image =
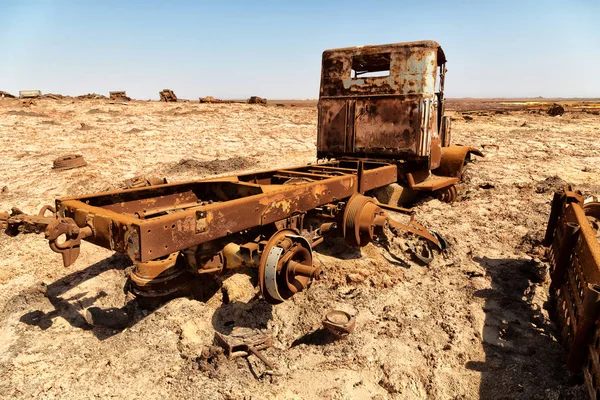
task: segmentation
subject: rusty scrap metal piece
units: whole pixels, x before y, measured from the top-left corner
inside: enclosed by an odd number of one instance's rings
[[[184,295],[189,287],[189,274],[179,259],[179,252],[175,252],[166,257],[156,260],[144,262],[134,262],[134,268],[130,273],[131,290],[136,296],[162,298],[166,299],[173,294]]]
[[[128,326],[130,322],[130,316],[124,308],[119,308],[113,307],[105,309],[93,306],[86,309],[84,314],[84,318],[89,325],[94,326],[101,326],[109,328],[122,330]]]
[[[177,102],[177,97],[173,91],[169,89],[164,89],[160,92],[159,93],[160,97],[160,101],[169,102]]]
[[[484,157],[484,154],[476,148],[468,146],[451,145],[451,146],[442,148],[442,153],[440,166],[434,170],[434,174],[445,176],[461,178],[464,171],[464,167],[471,157],[471,155],[476,155],[480,157]]]
[[[211,96],[208,96],[204,97],[200,97],[199,99],[199,103],[205,103],[209,104],[216,103],[220,103],[224,102],[220,99],[215,98]]]
[[[388,221],[388,225],[391,230],[397,234],[403,231],[409,232],[434,244],[440,251],[445,249],[447,245],[445,241],[440,240],[439,234],[433,233],[426,228],[412,219],[408,225],[398,222],[389,218]]]
[[[64,97],[67,97],[60,94],[56,94],[48,93],[43,95],[44,98],[49,98],[55,100],[60,100],[66,98]]]
[[[132,99],[126,95],[126,91],[112,91],[110,92],[109,93],[109,99],[115,101],[129,101]]]
[[[9,93],[4,91],[0,91],[0,98],[9,98],[13,99],[17,97]]]
[[[82,167],[87,165],[87,164],[82,155],[73,154],[67,155],[56,158],[53,162],[53,169],[59,171],[63,170],[67,170]]]
[[[55,220],[55,210],[52,206],[46,205],[40,209],[37,216],[28,215],[16,208],[12,208],[11,213],[0,213],[0,230],[5,230],[5,233],[10,236],[15,236],[21,233],[42,233],[47,227],[47,226]],[[46,216],[47,211],[51,212],[52,216]]]
[[[106,96],[94,93],[90,93],[88,94],[87,94],[76,96],[77,99],[82,100],[90,100],[103,99],[107,99],[107,97]]]
[[[39,90],[22,90],[24,91],[19,91],[19,98],[23,99],[32,98],[37,98],[42,96],[42,92]]]
[[[147,177],[144,175],[141,175],[125,180],[123,182],[126,188],[129,189],[145,187],[166,184],[168,183],[166,178],[151,177]]]
[[[580,194],[567,187],[564,191],[555,193],[544,241],[544,245],[548,246],[547,253],[551,266],[550,273],[552,279],[551,293],[556,309],[555,317],[560,329],[563,343],[569,350],[567,366],[573,372],[582,369],[590,395],[592,399],[600,389],[600,366],[597,352],[600,341],[600,327],[597,323],[600,313],[600,244],[598,240],[597,226],[593,222],[598,215],[600,204],[593,202],[586,206]]]
[[[575,372],[582,364],[586,355],[586,350],[589,350],[587,345],[589,342],[599,316],[600,316],[600,285],[594,285],[588,283],[584,291],[583,300],[580,318],[575,329],[575,333],[573,337],[567,362],[568,369]]]
[[[276,370],[276,367],[259,352],[273,346],[273,338],[271,334],[260,333],[250,329],[244,329],[234,328],[230,335],[225,335],[215,331],[215,341],[219,346],[223,347],[225,356],[229,359],[233,359],[239,357],[247,357],[252,354],[258,358],[272,371]]]
[[[323,326],[325,328],[336,336],[342,338],[346,337],[354,331],[356,323],[356,316],[340,310],[332,310],[326,314],[322,322]]]
[[[555,103],[547,110],[547,114],[551,116],[561,116],[563,115],[565,111],[564,107],[559,104]]]
[[[258,104],[267,105],[267,99],[262,98],[257,96],[252,96],[248,99],[247,103],[250,104]]]

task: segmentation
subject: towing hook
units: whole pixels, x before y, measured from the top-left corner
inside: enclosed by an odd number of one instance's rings
[[[81,240],[93,235],[92,227],[88,226],[80,228],[72,218],[60,218],[55,220],[47,226],[45,233],[46,238],[49,242],[50,247],[53,251],[62,255],[64,267],[69,267],[79,257]],[[65,240],[59,242],[59,238],[64,235]]]

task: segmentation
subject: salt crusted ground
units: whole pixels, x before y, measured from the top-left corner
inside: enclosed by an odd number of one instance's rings
[[[318,260],[330,278],[274,308],[258,299],[224,304],[220,290],[207,303],[179,298],[150,313],[132,308],[133,324],[122,331],[89,326],[81,316],[87,307],[122,307],[126,299],[123,291],[128,265],[125,259],[85,243],[78,261],[67,270],[40,236],[0,237],[0,398],[80,398],[341,399],[514,399],[586,398],[580,377],[569,375],[564,366],[565,356],[546,308],[547,288],[543,250],[538,244],[543,235],[553,191],[568,180],[588,194],[600,192],[600,116],[572,111],[559,118],[511,110],[509,114],[479,113],[469,121],[454,112],[453,141],[482,148],[487,155],[470,166],[460,201],[450,205],[431,200],[417,205],[418,219],[443,235],[453,247],[428,267],[398,265],[381,246],[370,245],[359,251],[346,249],[339,241],[319,247]],[[31,214],[58,197],[119,188],[123,179],[141,174],[165,176],[171,181],[314,162],[317,112],[315,107],[268,107],[239,104],[215,105],[180,103],[133,102],[124,105],[98,101],[46,100],[24,108],[18,100],[0,100],[0,134],[3,146],[0,171],[0,210],[7,211],[14,205]],[[264,353],[280,368],[281,376],[264,375],[264,366],[253,358],[231,362],[218,358],[207,362],[198,360],[201,350],[212,342],[213,333],[231,324],[267,328],[275,334],[275,346]],[[356,332],[345,340],[335,341],[318,331],[323,314],[334,306],[358,313]],[[89,166],[62,172],[51,171],[52,159],[68,153],[83,153]],[[240,289],[247,280],[236,278]]]

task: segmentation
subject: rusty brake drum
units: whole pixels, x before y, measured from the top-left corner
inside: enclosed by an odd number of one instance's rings
[[[292,229],[282,229],[273,235],[266,245],[261,256],[259,267],[259,283],[262,296],[269,304],[278,304],[290,298],[296,293],[303,290],[312,279],[321,279],[323,275],[322,269],[313,267],[312,258],[312,248],[309,241]]]

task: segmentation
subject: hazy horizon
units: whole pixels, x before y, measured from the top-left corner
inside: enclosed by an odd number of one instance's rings
[[[431,39],[440,43],[448,57],[447,96],[453,98],[600,98],[600,75],[588,72],[600,62],[600,29],[595,26],[600,14],[600,2],[584,1],[561,2],[557,1],[455,2],[323,2],[282,3],[273,1],[257,2],[180,2],[173,4],[149,1],[87,3],[67,1],[9,1],[0,3],[0,23],[3,27],[0,50],[4,56],[0,68],[0,89],[17,95],[19,90],[33,89],[73,96],[90,93],[106,95],[112,90],[124,90],[134,99],[158,99],[159,90],[170,88],[183,100],[207,96],[225,99],[242,99],[255,95],[271,99],[317,99],[319,88],[321,53],[330,48]]]

